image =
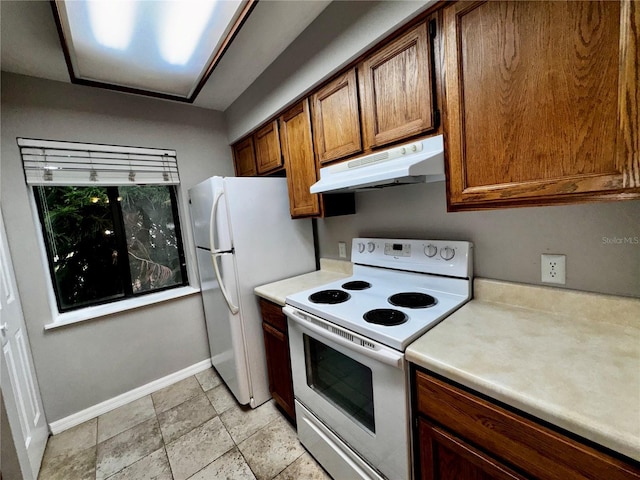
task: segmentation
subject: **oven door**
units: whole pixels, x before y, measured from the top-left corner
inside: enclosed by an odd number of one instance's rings
[[[295,399],[317,417],[326,427],[369,464],[386,477],[392,479],[408,479],[410,468],[407,378],[405,370],[404,354],[290,306],[283,309],[288,318],[289,337]]]

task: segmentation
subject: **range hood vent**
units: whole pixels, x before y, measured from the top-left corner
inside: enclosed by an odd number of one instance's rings
[[[439,135],[419,141],[403,145],[320,169],[320,180],[309,188],[311,193],[336,193],[348,191],[360,191],[404,184],[434,182],[444,180],[444,164],[443,135]]]

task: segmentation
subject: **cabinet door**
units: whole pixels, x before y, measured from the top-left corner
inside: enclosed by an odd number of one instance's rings
[[[317,216],[321,214],[319,198],[317,194],[311,194],[309,190],[311,185],[317,181],[317,173],[312,140],[310,115],[308,99],[305,99],[287,111],[280,117],[281,137],[281,143],[287,175],[291,217],[302,217]]]
[[[263,329],[268,372],[270,393],[275,400],[291,419],[295,420],[295,410],[288,337],[286,331],[281,331],[263,321]]]
[[[452,209],[509,205],[556,203],[601,198],[639,198],[640,192],[638,87],[639,79],[638,32],[640,28],[640,4],[627,0],[620,2],[517,2],[458,2],[444,9],[444,40],[445,62],[447,156],[449,164],[449,202]]]
[[[259,303],[262,320],[278,330],[283,331],[287,331],[287,319],[282,310],[282,306],[276,304],[263,298],[259,298]]]
[[[314,141],[320,164],[333,161],[362,151],[355,68],[329,83],[311,96]]]
[[[256,132],[254,136],[255,151],[257,168],[257,173],[261,175],[275,170],[283,166],[278,125],[277,120],[274,120]]]
[[[419,370],[415,376],[416,394],[416,407],[419,414],[442,426],[470,445],[476,445],[490,456],[523,472],[530,478],[554,480],[579,480],[592,479],[625,480],[640,480],[640,468],[619,458],[611,456],[521,415],[425,373]],[[421,454],[429,454],[421,447]]]
[[[247,138],[237,143],[233,147],[234,164],[236,176],[255,176],[257,173],[256,167],[254,145],[252,136]]]
[[[418,423],[419,427],[420,462],[422,480],[524,480],[525,478],[499,462],[453,435],[421,418]]]
[[[369,148],[377,147],[425,132],[435,128],[433,109],[430,42],[426,23],[422,23],[367,58],[359,66],[359,81],[362,106],[362,114],[365,143]]]

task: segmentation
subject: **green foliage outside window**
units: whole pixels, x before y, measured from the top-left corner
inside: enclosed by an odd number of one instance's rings
[[[186,276],[174,195],[171,187],[151,185],[144,186],[110,187],[40,186],[35,188],[59,310],[63,311],[186,284]]]

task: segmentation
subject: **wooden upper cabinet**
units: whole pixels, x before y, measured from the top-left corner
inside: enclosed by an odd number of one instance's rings
[[[366,58],[359,64],[358,77],[362,106],[363,134],[366,148],[373,148],[394,142],[431,130],[435,129],[432,87],[430,38],[426,21],[415,27]]]
[[[620,2],[517,2],[460,2],[444,8],[445,91],[449,205],[451,209],[482,208],[499,206],[572,202],[591,199],[639,198],[640,193],[638,85],[640,81],[639,62],[640,3],[624,0]]]
[[[236,176],[253,176],[257,175],[253,137],[249,137],[233,145],[233,155],[235,172]]]
[[[255,146],[255,150],[257,171],[260,175],[274,171],[283,166],[278,125],[278,121],[274,120],[256,132],[253,137]]]
[[[321,214],[320,202],[317,194],[311,194],[309,190],[311,185],[317,181],[317,174],[313,146],[309,105],[308,99],[305,99],[280,116],[280,125],[281,145],[287,173],[287,177],[291,216],[295,218],[300,217],[317,216]]]
[[[324,86],[311,96],[311,102],[314,140],[318,160],[321,164],[333,161],[362,151],[356,77],[356,73],[354,68]]]

